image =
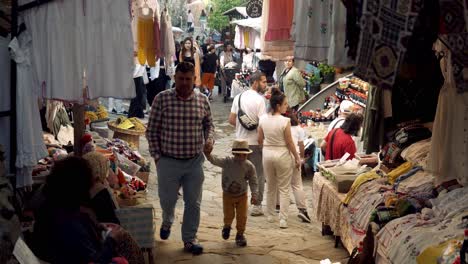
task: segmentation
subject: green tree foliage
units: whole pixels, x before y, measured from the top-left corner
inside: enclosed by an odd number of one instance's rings
[[[222,15],[223,13],[232,8],[238,6],[245,6],[248,1],[246,0],[212,0],[211,2],[213,6],[213,13],[209,14],[208,21],[208,26],[221,32],[225,27],[229,26],[229,18],[226,16]]]

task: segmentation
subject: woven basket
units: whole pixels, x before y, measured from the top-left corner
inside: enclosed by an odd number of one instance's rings
[[[133,130],[124,129],[118,128],[118,125],[114,122],[116,121],[111,121],[107,123],[110,130],[124,134],[132,135],[136,136],[140,136],[145,134],[146,130],[139,131]]]
[[[140,136],[145,134],[146,130],[141,131],[129,130],[118,128],[115,122],[110,121],[112,122],[108,122],[108,126],[110,130],[114,131],[113,139],[114,138],[118,138],[123,140],[132,145],[137,149],[139,148],[139,138]]]

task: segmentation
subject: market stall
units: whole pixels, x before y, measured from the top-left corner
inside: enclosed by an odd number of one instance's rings
[[[141,224],[121,221],[125,228],[141,242],[141,248],[152,250],[154,237],[153,208],[145,208],[146,196],[145,190],[149,174],[149,164],[138,151],[139,138],[145,131],[144,124],[137,119],[122,119],[115,122],[104,107],[98,103],[100,98],[114,98],[131,99],[135,97],[134,78],[134,54],[146,64],[150,63],[156,56],[165,57],[172,61],[174,57],[174,48],[167,45],[160,53],[152,43],[133,42],[132,31],[132,19],[127,1],[112,1],[113,9],[107,10],[108,1],[94,1],[89,3],[70,1],[20,1],[21,5],[13,0],[12,21],[12,41],[1,38],[1,61],[13,59],[11,81],[9,71],[2,71],[2,82],[10,84],[12,92],[2,97],[0,111],[13,107],[16,111],[1,112],[1,117],[9,115],[15,120],[7,127],[2,118],[1,130],[11,127],[17,134],[11,135],[12,151],[15,155],[8,157],[16,167],[16,192],[27,197],[44,182],[54,162],[70,155],[79,155],[92,151],[100,152],[109,159],[111,172],[108,179],[121,208],[120,213],[130,219],[137,213],[146,212]],[[157,1],[136,1],[134,7],[148,9],[153,14],[158,14]],[[113,140],[108,139],[108,132],[96,129],[96,124],[109,121],[115,131]],[[173,40],[169,24],[167,32],[163,30],[165,45]],[[159,16],[151,17],[151,29],[158,25]],[[155,57],[148,56],[148,47],[153,47]],[[76,18],[71,24],[62,20],[71,16]],[[69,29],[75,25],[84,29],[80,32]],[[167,16],[164,10],[160,18],[166,23]],[[69,39],[57,38],[58,35],[68,35]],[[11,96],[13,104],[4,104]],[[140,232],[143,227],[145,236],[143,240]],[[72,58],[72,63],[62,58]],[[23,221],[30,221],[22,216]]]

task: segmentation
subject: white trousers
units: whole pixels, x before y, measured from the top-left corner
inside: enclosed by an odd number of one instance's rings
[[[292,173],[291,184],[291,185],[296,205],[298,209],[307,209],[305,197],[305,193],[303,187],[301,172],[301,169],[296,169],[295,166],[294,159],[291,166],[293,167]],[[276,205],[279,205],[280,198],[279,196],[279,192],[277,192],[277,196]]]
[[[275,216],[275,210],[277,195],[279,191],[280,201],[280,219],[287,220],[289,205],[289,193],[291,186],[292,170],[293,170],[291,154],[286,147],[275,147],[265,146],[263,150],[263,160],[264,174],[267,182],[266,209],[267,216]]]

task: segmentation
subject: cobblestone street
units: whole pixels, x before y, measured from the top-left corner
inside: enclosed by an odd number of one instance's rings
[[[176,210],[176,220],[172,229],[171,237],[163,242],[159,237],[159,230],[161,223],[161,211],[158,199],[154,161],[152,164],[152,173],[149,180],[148,201],[153,204],[156,211],[155,218],[156,228],[155,241],[156,239],[155,263],[259,263],[263,264],[274,263],[318,263],[322,260],[328,258],[334,262],[346,263],[348,254],[342,247],[334,248],[334,239],[330,236],[321,236],[320,224],[316,222],[310,224],[302,222],[297,216],[297,210],[294,204],[290,204],[289,228],[280,230],[278,222],[268,223],[265,216],[255,217],[249,216],[246,233],[248,246],[244,248],[237,247],[234,240],[235,228],[231,234],[231,239],[226,241],[221,238],[221,229],[223,225],[221,176],[221,169],[205,161],[205,178],[202,204],[201,209],[201,221],[198,233],[198,239],[204,247],[204,254],[196,256],[183,252],[180,230],[183,210],[183,200],[179,199]],[[232,141],[235,137],[234,128],[227,123],[231,102],[224,104],[221,96],[213,95],[212,110],[216,128],[216,142],[213,154],[220,156],[224,156],[230,153]],[[149,159],[148,145],[145,137],[140,138],[140,152]],[[309,177],[304,180],[304,187],[310,204],[312,179]],[[310,217],[315,219],[315,215]]]

